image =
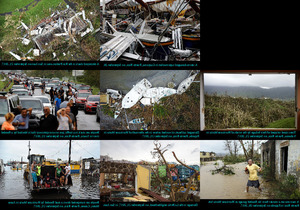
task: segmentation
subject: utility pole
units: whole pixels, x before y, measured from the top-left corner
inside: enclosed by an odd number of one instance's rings
[[[68,161],[70,165],[71,159],[71,140],[69,140],[69,160]]]
[[[29,147],[28,155],[28,159],[29,173],[29,184],[30,190],[33,190],[33,181],[32,176],[31,163],[30,150],[31,152],[30,144],[30,140],[29,142],[28,149]]]

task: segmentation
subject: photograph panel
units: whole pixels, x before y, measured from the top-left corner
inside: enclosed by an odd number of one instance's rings
[[[201,164],[200,168],[201,178],[201,199],[245,199],[249,200],[264,199],[299,199],[299,192],[300,188],[299,184],[300,176],[299,170],[300,144],[300,140],[224,140],[222,141],[204,140],[200,142],[201,150],[200,154]]]
[[[200,162],[200,145],[199,141],[165,141],[161,140],[155,141],[149,141],[141,140],[137,141],[123,140],[101,140],[101,147],[100,170],[100,192],[101,202],[195,202],[200,202],[200,176],[199,172]]]
[[[26,199],[47,200],[90,199],[99,200],[100,193],[99,188],[100,141],[62,140],[57,141],[37,140],[28,141],[22,140],[0,140],[1,150],[0,157],[1,161],[0,190],[0,199]]]
[[[7,61],[95,61],[99,59],[100,40],[98,34],[100,26],[100,8],[99,1],[93,0],[88,1],[74,0],[69,1],[59,0],[40,0],[34,1],[24,0],[18,0],[13,3],[7,0],[1,0],[0,5],[0,60]]]
[[[14,130],[23,131],[66,131],[89,130],[100,130],[99,117],[97,114],[97,108],[99,111],[100,95],[99,86],[100,70],[2,70],[0,77],[1,93],[0,100],[1,104],[0,123],[2,131]]]
[[[235,70],[229,71],[225,70],[223,71],[201,71],[202,76],[201,83],[203,84],[201,92],[201,106],[203,110],[201,125],[201,130],[249,129],[253,130],[262,129],[268,130],[281,129],[295,130],[297,125],[297,119],[298,111],[294,108],[298,106],[298,75],[296,71],[277,71],[259,70],[255,71],[245,70]]]
[[[194,0],[188,1],[180,0],[164,1],[140,0],[136,1],[120,0],[100,0],[101,17],[100,36],[101,43],[100,52],[100,61],[192,61],[200,61],[200,0]]]
[[[101,130],[199,130],[200,126],[200,88],[198,71],[184,70],[128,70],[124,71],[120,70],[100,70],[100,124]]]

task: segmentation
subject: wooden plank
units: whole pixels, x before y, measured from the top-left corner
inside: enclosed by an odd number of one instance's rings
[[[138,188],[141,190],[145,193],[154,198],[160,202],[171,202],[171,201],[165,198],[164,198],[161,196],[157,194],[152,191],[148,190],[144,188]]]

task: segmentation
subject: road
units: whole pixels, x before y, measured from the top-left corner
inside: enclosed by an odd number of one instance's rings
[[[249,175],[245,174],[244,170],[247,165],[248,164],[244,162],[230,165],[226,165],[232,167],[235,174],[233,175],[224,175],[219,173],[212,175],[212,171],[223,166],[223,162],[219,160],[219,161],[202,162],[200,169],[201,179],[200,184],[201,188],[200,195],[201,199],[268,199],[272,198],[272,194],[269,186],[267,182],[260,176],[259,177],[260,185],[261,183],[262,192],[255,188],[251,187],[250,186],[248,194],[246,191],[246,186],[248,179]]]
[[[79,110],[77,117],[77,130],[100,130],[100,123],[96,122],[96,115],[94,114],[85,114],[83,110]],[[35,91],[34,96],[37,96],[42,95],[41,90],[40,88],[36,88]],[[44,94],[44,96],[48,96],[50,99],[49,94]]]

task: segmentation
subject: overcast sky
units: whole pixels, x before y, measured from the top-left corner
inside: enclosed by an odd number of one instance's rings
[[[201,151],[210,152],[221,153],[225,153],[225,154],[229,153],[225,148],[225,140],[202,140],[201,139],[200,144]],[[240,154],[242,154],[242,148],[240,148],[239,151]],[[268,140],[264,140],[260,142],[265,142]],[[237,144],[240,145],[240,144],[241,143]],[[236,141],[238,141],[237,139]]]
[[[287,75],[289,74],[252,74],[252,77],[247,74],[223,74],[205,73],[204,76],[204,85],[225,86],[256,86],[265,88],[280,87],[287,87],[285,86],[294,87],[295,85],[295,75],[293,74]]]
[[[131,140],[101,140],[101,155],[108,155],[115,160],[122,160],[122,159],[130,161],[135,162],[142,160],[153,162],[157,161],[157,159],[153,159],[150,152],[154,150],[154,145],[152,140],[135,140],[137,141]],[[190,165],[196,164],[199,165],[200,159],[200,141],[185,140],[181,141],[177,140],[178,141],[168,141],[160,141],[162,148],[168,144],[170,144],[168,151],[164,154],[167,161],[170,162],[177,162],[173,156],[172,151],[174,151],[178,159]]]
[[[44,157],[51,159],[55,159],[59,158],[63,160],[68,160],[69,142],[68,140],[30,140],[31,148],[31,154],[41,154],[46,156]],[[15,160],[20,161],[23,156],[23,161],[27,161],[28,149],[28,141],[24,140],[0,140],[0,159],[3,159],[5,163],[9,160]],[[71,159],[75,161],[80,160],[80,157],[85,158],[93,157],[97,159],[100,158],[100,141],[84,140],[72,140],[72,146]]]

